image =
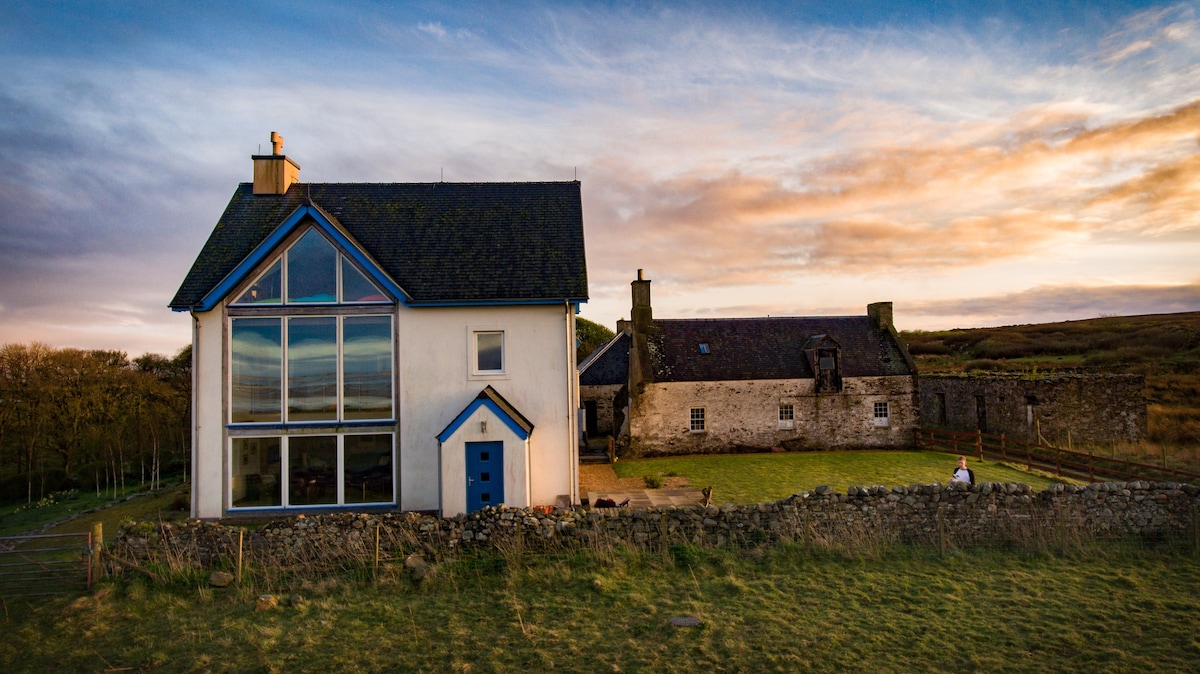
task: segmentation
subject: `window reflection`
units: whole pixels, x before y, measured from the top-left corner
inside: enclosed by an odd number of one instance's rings
[[[231,379],[231,413],[233,422],[268,422],[281,420],[281,324],[278,318],[241,318],[232,320]]]
[[[288,301],[300,303],[335,303],[337,299],[336,293],[337,289],[336,268],[338,253],[326,239],[314,229],[310,229],[300,240],[290,248],[287,255],[288,287]]]
[[[333,420],[337,419],[337,317],[289,318],[288,326],[288,421]]]
[[[343,367],[344,387],[343,396],[344,418],[348,420],[387,419],[392,417],[392,378],[391,319],[387,316],[369,316],[365,317],[346,317],[343,327]]]

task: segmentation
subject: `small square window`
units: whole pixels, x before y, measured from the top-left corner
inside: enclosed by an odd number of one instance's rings
[[[707,355],[711,353],[710,348],[708,343],[699,343],[699,352],[704,355]]]
[[[887,402],[874,402],[874,425],[877,427],[888,427],[890,424],[889,406]]]
[[[704,432],[706,429],[706,423],[705,408],[691,408],[690,413],[690,432]]]
[[[779,406],[778,416],[779,428],[784,429],[789,429],[794,428],[794,405],[791,403],[781,403]]]
[[[504,360],[503,356],[504,342],[504,333],[500,331],[474,332],[475,346],[475,374],[502,374],[504,370]]]

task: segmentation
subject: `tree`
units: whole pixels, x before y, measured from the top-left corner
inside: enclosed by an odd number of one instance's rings
[[[577,362],[581,362],[594,351],[604,345],[615,336],[615,332],[599,324],[581,317],[576,317],[577,353]]]

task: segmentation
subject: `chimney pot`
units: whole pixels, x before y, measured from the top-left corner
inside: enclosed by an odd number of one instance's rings
[[[280,195],[285,194],[292,184],[298,182],[299,165],[282,154],[284,139],[279,133],[272,131],[270,137],[272,148],[272,155],[252,155],[253,167],[253,195]]]

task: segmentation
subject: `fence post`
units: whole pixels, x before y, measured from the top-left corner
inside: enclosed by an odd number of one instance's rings
[[[242,580],[243,570],[243,547],[245,530],[240,528],[238,539],[237,565],[236,570],[236,582],[240,585]]]
[[[936,521],[938,540],[938,548],[940,556],[945,556],[945,550],[946,546],[945,533],[944,508],[939,506],[936,517]]]
[[[374,556],[373,575],[373,579],[377,580],[380,551],[380,525],[377,521],[374,534]]]
[[[92,557],[91,562],[97,578],[103,575],[102,556],[103,544],[103,523],[99,521],[93,524],[91,535],[91,553]]]
[[[1193,503],[1191,507],[1191,514],[1193,538],[1193,547],[1194,555],[1200,556],[1200,505]]]
[[[981,429],[977,429],[976,434],[976,438],[975,442],[976,446],[977,458],[981,460],[983,459],[983,450],[982,433]]]
[[[1000,441],[1001,457],[1002,461],[1007,461],[1006,450],[1006,437],[1003,431],[1000,435]]]

